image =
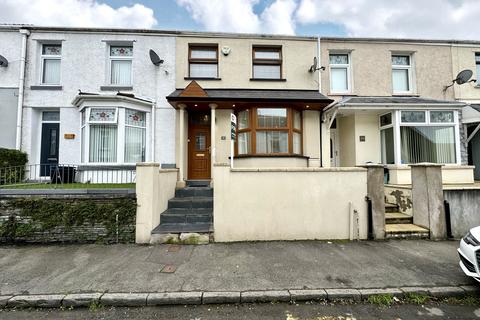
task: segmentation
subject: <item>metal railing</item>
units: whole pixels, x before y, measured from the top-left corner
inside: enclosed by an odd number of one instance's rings
[[[5,188],[14,186],[19,187],[23,185],[46,184],[60,188],[65,184],[71,184],[75,183],[80,184],[128,184],[136,182],[136,172],[135,168],[118,166],[90,167],[68,164],[30,164],[21,166],[0,167],[0,188]]]

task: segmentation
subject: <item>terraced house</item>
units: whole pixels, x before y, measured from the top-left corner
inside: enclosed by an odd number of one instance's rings
[[[220,241],[318,239],[364,239],[374,231],[376,238],[400,236],[404,233],[429,236],[430,226],[416,219],[412,205],[412,177],[410,165],[427,162],[441,165],[441,184],[454,188],[459,185],[474,188],[475,136],[478,131],[475,110],[475,76],[466,83],[452,82],[462,69],[475,69],[477,43],[421,40],[330,38],[143,30],[75,29],[64,28],[3,27],[0,36],[10,44],[1,54],[10,62],[8,67],[0,67],[0,84],[5,87],[0,93],[15,96],[3,100],[0,106],[9,119],[3,146],[19,148],[29,152],[31,166],[41,165],[35,177],[49,179],[52,166],[72,164],[77,171],[76,180],[84,182],[136,181],[138,203],[136,235],[139,243],[177,241],[180,235],[195,232]],[[379,208],[364,199],[371,196],[368,165],[380,164],[381,176],[378,193],[386,196]],[[21,124],[14,129],[10,123]]]

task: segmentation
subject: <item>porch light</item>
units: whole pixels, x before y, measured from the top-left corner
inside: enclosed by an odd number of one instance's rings
[[[306,108],[310,108],[310,106],[308,105],[306,105]]]
[[[199,105],[195,104],[193,105],[196,107]]]

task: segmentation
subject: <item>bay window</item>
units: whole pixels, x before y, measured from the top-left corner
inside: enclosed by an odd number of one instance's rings
[[[385,119],[386,115],[380,116],[380,131],[382,155],[382,163],[389,164],[395,163],[394,158],[395,154],[394,150],[398,150],[398,157],[401,164],[408,164],[426,162],[445,164],[449,164],[458,163],[459,159],[457,154],[459,137],[458,123],[456,111],[424,110],[420,111],[416,110],[403,110],[394,112],[394,117],[399,120],[389,122]],[[398,138],[396,139],[394,129],[398,130]],[[399,147],[397,148],[394,141],[398,141]],[[388,113],[388,117],[392,118],[392,113]]]
[[[300,111],[289,108],[251,108],[238,112],[237,118],[238,120],[237,133],[237,155],[301,155],[303,151],[302,148],[302,119]]]
[[[82,114],[82,162],[99,164],[130,163],[144,162],[146,151],[146,133],[147,125],[146,112],[131,109],[116,107],[88,107],[83,109]]]

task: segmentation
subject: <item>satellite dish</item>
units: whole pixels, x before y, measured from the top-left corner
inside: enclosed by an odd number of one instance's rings
[[[460,85],[469,82],[469,81],[473,75],[473,74],[472,70],[467,69],[462,71],[461,71],[457,76],[455,80],[452,80],[455,82]]]
[[[155,66],[158,66],[164,62],[164,60],[160,59],[160,57],[151,49],[150,48],[149,54],[151,61]]]
[[[318,62],[317,57],[314,57],[313,59],[313,63],[310,67],[308,71],[310,72],[314,72],[318,70],[325,70],[325,67],[321,66],[322,67],[318,67]]]
[[[444,92],[450,87],[454,85],[455,83],[459,85],[466,84],[464,83],[471,82],[476,82],[476,80],[475,79],[471,79],[473,75],[473,71],[469,69],[466,69],[458,73],[457,77],[454,79],[450,85],[444,87]]]
[[[8,65],[8,60],[4,57],[1,55],[0,56],[0,67],[7,67]]]

